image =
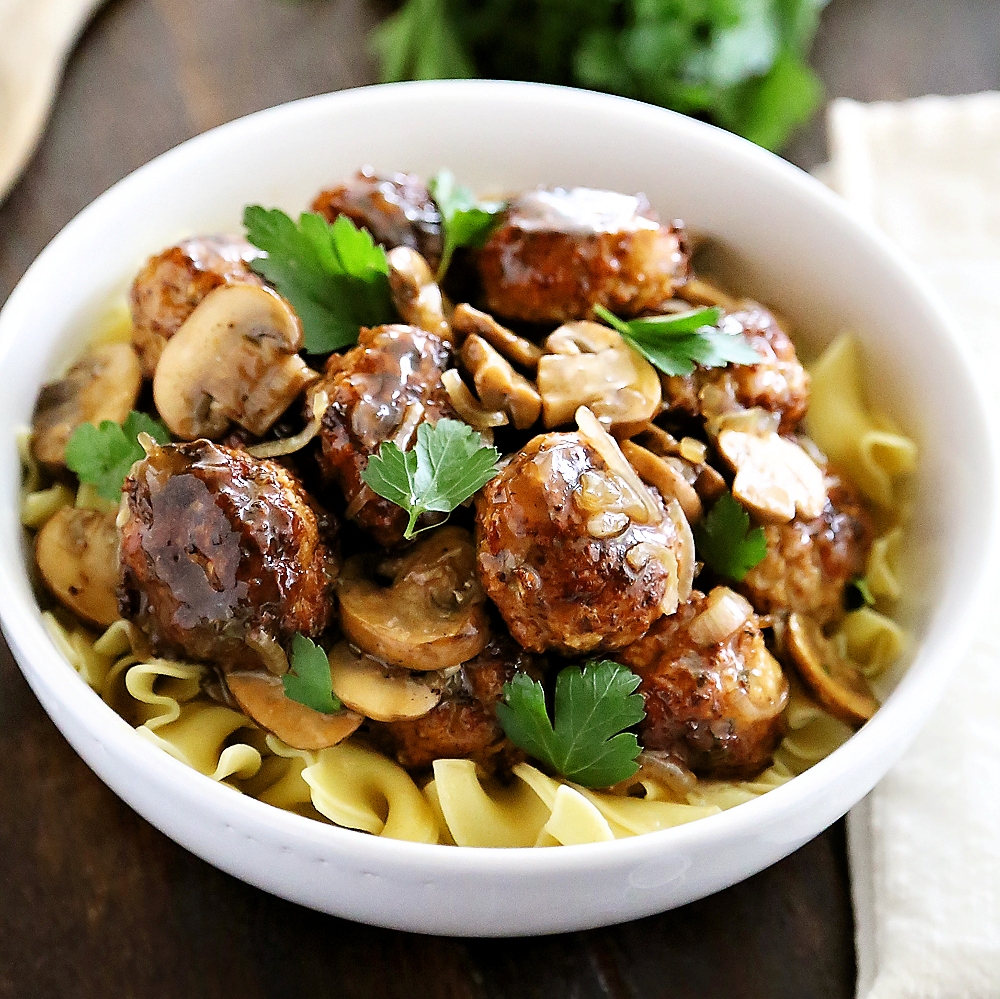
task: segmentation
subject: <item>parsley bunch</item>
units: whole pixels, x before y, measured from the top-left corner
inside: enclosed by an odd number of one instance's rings
[[[586,87],[611,92],[701,116],[771,149],[781,147],[795,128],[809,120],[821,101],[822,87],[806,60],[826,0],[406,0],[399,11],[374,31],[372,45],[381,62],[383,80],[483,77],[503,79],[522,79]]]

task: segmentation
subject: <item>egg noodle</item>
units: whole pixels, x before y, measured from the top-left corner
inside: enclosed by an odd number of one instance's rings
[[[786,734],[775,753],[772,765],[751,781],[700,780],[680,790],[644,768],[620,793],[587,790],[521,762],[506,781],[483,776],[470,759],[435,760],[429,781],[421,785],[401,766],[357,737],[314,753],[290,748],[241,713],[211,699],[203,691],[206,666],[141,656],[132,625],[118,620],[98,637],[60,609],[41,615],[53,642],[83,680],[143,738],[209,778],[273,806],[370,834],[418,842],[490,847],[522,847],[579,844],[627,837],[683,824],[743,803],[785,783],[831,753],[851,736],[851,729],[818,706],[791,675],[791,695],[785,711]],[[899,487],[901,477],[916,466],[916,445],[865,404],[861,376],[860,344],[853,335],[843,335],[830,346],[812,368],[811,402],[806,421],[809,435],[837,468],[847,474],[874,508],[881,530],[871,549],[866,578],[877,605],[847,612],[833,637],[839,652],[860,667],[869,679],[879,678],[905,651],[906,635],[886,613],[902,593],[897,564],[906,511]],[[21,509],[22,524],[36,531],[59,510],[71,505],[107,508],[87,485],[75,492],[62,483],[42,490],[26,432],[17,441],[26,470]]]

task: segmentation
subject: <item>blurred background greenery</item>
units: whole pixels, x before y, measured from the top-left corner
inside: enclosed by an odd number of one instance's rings
[[[371,42],[385,80],[480,77],[528,80],[585,87],[635,98],[707,119],[773,150],[782,148],[796,128],[807,122],[822,103],[823,87],[806,60],[827,0],[407,0],[372,33]]]

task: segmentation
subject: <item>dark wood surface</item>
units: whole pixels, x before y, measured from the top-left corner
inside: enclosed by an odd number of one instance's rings
[[[212,869],[165,838],[114,797],[78,759],[43,713],[4,646],[0,650],[0,997],[275,997],[294,996],[590,999],[594,997],[773,997],[839,999],[853,995],[854,957],[843,823],[839,823],[785,861],[734,888],[676,911],[606,930],[521,941],[468,941],[420,937],[350,924],[280,901]],[[293,98],[374,81],[362,39],[380,11],[365,0],[111,0],[86,31],[67,70],[49,130],[27,173],[0,211],[0,302],[6,297],[30,262],[67,221],[114,181],[179,141],[227,120]],[[994,0],[835,0],[827,10],[813,58],[831,95],[890,100],[930,92],[955,93],[1000,87],[1000,20]],[[794,142],[788,156],[807,168],[823,160],[823,127],[819,120]]]

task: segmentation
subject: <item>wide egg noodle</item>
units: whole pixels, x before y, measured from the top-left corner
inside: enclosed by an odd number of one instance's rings
[[[911,439],[897,432],[886,419],[872,415],[864,399],[861,372],[860,345],[854,334],[843,334],[831,344],[811,369],[810,403],[805,422],[809,436],[828,457],[833,465],[845,472],[866,498],[885,509],[895,506],[897,479],[916,468],[917,446]]]
[[[550,815],[550,809],[533,787],[518,778],[505,785],[494,779],[479,779],[475,762],[464,759],[440,759],[433,763],[434,779],[425,791],[437,804],[450,837],[459,846],[525,847],[533,846]]]
[[[315,755],[315,761],[302,770],[301,776],[311,789],[312,802],[318,811],[336,824],[386,837],[426,843],[437,843],[439,830],[431,807],[408,773],[388,757],[351,740],[347,741],[322,750]]]
[[[898,564],[900,548],[903,536],[903,529],[898,526],[874,540],[867,564],[866,577],[869,589],[874,597],[894,601],[899,599],[902,593]]]

